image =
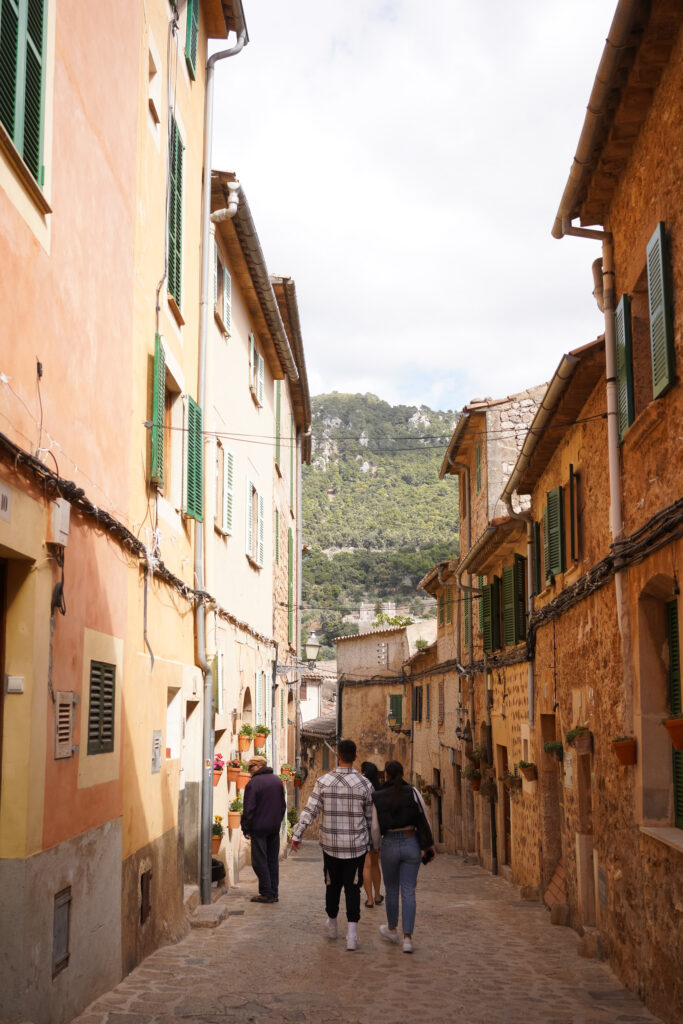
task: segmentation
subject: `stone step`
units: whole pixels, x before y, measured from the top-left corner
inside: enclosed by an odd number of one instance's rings
[[[191,914],[194,909],[200,904],[200,891],[198,885],[188,884],[184,885],[184,906],[186,914]]]
[[[192,928],[217,928],[225,919],[229,913],[227,905],[222,902],[219,902],[208,905],[200,905],[189,915],[189,921]]]

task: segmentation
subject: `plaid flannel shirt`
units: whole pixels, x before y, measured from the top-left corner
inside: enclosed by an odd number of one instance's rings
[[[326,853],[340,859],[350,859],[366,853],[371,846],[370,835],[373,803],[372,799],[373,787],[368,779],[351,767],[338,767],[317,780],[311,795],[293,831],[293,839],[298,842],[308,827],[322,811],[319,830],[320,844]]]

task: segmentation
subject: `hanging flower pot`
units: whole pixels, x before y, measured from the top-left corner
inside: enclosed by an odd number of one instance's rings
[[[619,737],[611,741],[612,749],[621,765],[627,766],[636,764],[636,748],[637,742],[635,737]]]
[[[221,836],[212,835],[212,855],[216,855],[219,851],[221,842]]]
[[[562,742],[558,740],[552,740],[544,742],[544,752],[550,756],[560,764],[563,760],[563,756],[564,750]]]
[[[474,777],[471,780],[472,788],[475,792],[479,791],[481,784],[481,779]]]
[[[236,782],[241,769],[238,761],[236,764],[228,761],[227,770],[227,776],[228,784]]]
[[[293,781],[295,789],[296,788],[301,788],[303,779],[299,778],[301,777],[295,776]]]
[[[250,748],[252,741],[252,737],[245,735],[238,735],[238,749],[243,752],[248,750]]]
[[[223,772],[222,770],[216,770],[214,767],[213,776],[213,786],[216,787],[221,779]]]
[[[246,785],[250,780],[250,773],[247,771],[239,771],[236,782],[237,788],[241,790],[245,789]]]
[[[538,777],[537,767],[535,763],[529,763],[520,761],[518,766],[521,773],[525,780],[530,781],[535,781]]]
[[[577,754],[582,755],[591,754],[593,750],[593,733],[585,726],[579,726],[571,730],[566,735],[566,742],[573,747]]]
[[[241,812],[229,811],[228,814],[228,827],[231,829],[236,829],[240,827],[241,817]]]
[[[678,716],[665,719],[663,723],[668,733],[675,750],[683,750],[683,716]]]

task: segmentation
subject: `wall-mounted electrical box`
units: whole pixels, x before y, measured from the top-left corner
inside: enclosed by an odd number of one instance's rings
[[[60,497],[50,503],[47,531],[47,543],[64,546],[67,546],[68,541],[70,522],[70,505],[68,501]]]

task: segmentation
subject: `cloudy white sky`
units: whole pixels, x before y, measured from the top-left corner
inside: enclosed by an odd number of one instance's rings
[[[601,332],[601,317],[592,298],[591,261],[599,255],[599,243],[570,238],[556,241],[549,234],[566,181],[616,0],[348,0],[243,0],[251,42],[241,55],[217,66],[214,167],[237,172],[247,194],[269,270],[296,280],[311,393],[371,391],[387,401],[455,410],[474,397],[501,397],[550,378],[563,352],[592,340]]]

